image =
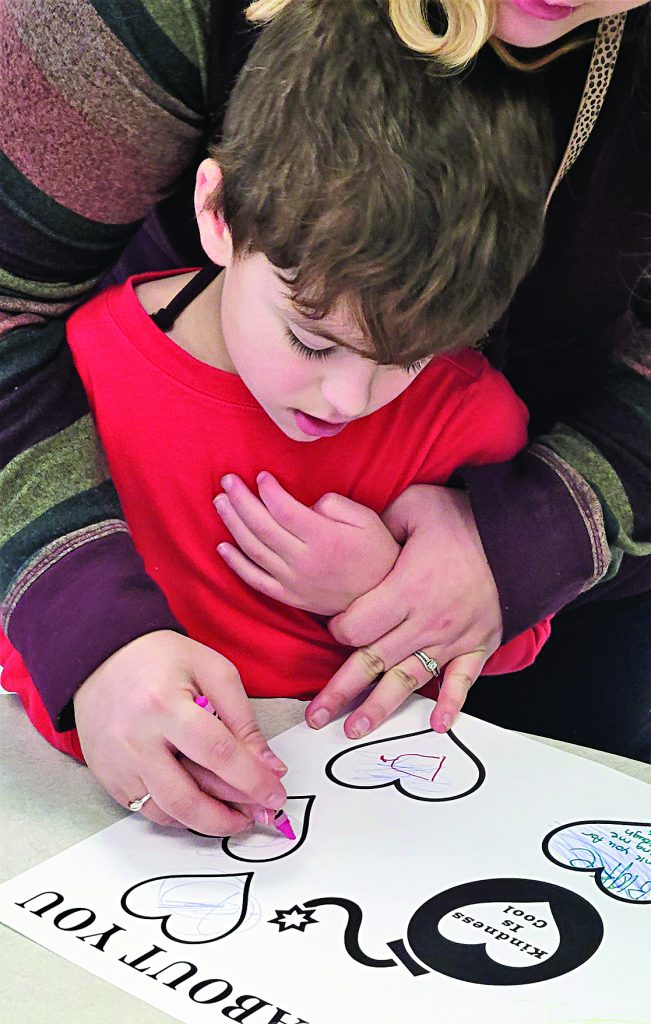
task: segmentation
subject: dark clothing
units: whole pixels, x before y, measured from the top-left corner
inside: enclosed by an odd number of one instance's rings
[[[471,690],[464,711],[501,726],[591,747],[651,763],[651,592],[633,597],[596,603],[565,611],[554,618],[551,639],[543,648],[532,666],[516,674],[480,678]]]

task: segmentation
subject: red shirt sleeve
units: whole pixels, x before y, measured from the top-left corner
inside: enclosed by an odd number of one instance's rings
[[[527,444],[528,410],[503,375],[492,367],[479,352],[467,350],[448,360],[457,370],[456,380],[459,396],[437,437],[431,456],[439,468],[443,457],[449,476],[464,465],[482,465],[509,461]]]

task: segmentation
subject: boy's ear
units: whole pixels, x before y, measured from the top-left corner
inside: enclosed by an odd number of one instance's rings
[[[222,213],[207,207],[209,198],[222,182],[222,173],[219,165],[213,158],[206,158],[199,166],[197,172],[194,197],[195,213],[203,249],[211,261],[222,266],[227,266],[233,258],[233,248],[231,235]]]

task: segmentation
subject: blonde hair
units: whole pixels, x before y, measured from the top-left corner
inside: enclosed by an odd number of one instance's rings
[[[426,10],[428,0],[388,0],[388,12],[398,35],[409,49],[424,56],[436,58],[441,64],[453,70],[461,68],[470,62],[489,39],[492,47],[505,64],[518,70],[535,71],[564,54],[591,40],[585,38],[564,43],[552,52],[530,62],[523,62],[517,59],[503,42],[491,38],[496,22],[498,0],[438,0],[447,20],[445,34],[437,35],[428,22]],[[253,0],[247,11],[247,17],[254,22],[269,22],[293,0]]]
[[[409,49],[425,56],[434,57],[450,69],[458,68],[468,63],[477,53],[490,36],[494,27],[496,12],[496,0],[441,0],[441,6],[447,19],[447,27],[443,35],[437,35],[428,24],[426,12],[426,0],[388,0],[388,12],[398,35]],[[292,0],[253,0],[247,11],[248,18],[255,22],[266,22],[271,20],[286,7]]]

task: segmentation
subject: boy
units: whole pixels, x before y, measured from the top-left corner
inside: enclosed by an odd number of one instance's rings
[[[263,31],[232,94],[221,143],[197,171],[196,212],[203,247],[211,264],[199,274],[143,275],[99,296],[71,316],[67,335],[94,413],[129,527],[146,566],[193,640],[215,650],[235,665],[250,696],[307,696],[322,687],[346,656],[321,617],[261,595],[236,577],[214,552],[230,535],[214,516],[212,500],[234,473],[252,487],[260,469],[271,470],[304,505],[313,505],[325,491],[335,491],[371,511],[372,553],[358,571],[359,594],[375,586],[395,561],[398,546],[376,516],[410,483],[445,482],[460,464],[508,460],[526,440],[526,412],[507,384],[478,353],[462,348],[480,338],[505,308],[540,243],[546,184],[544,121],[525,92],[531,84],[513,76],[489,56],[468,80],[439,78],[434,64],[418,61],[397,41],[381,0],[295,0]],[[161,772],[184,746],[157,726],[133,738],[143,719],[138,677],[125,657],[82,686],[74,701],[79,732],[55,733],[16,652],[5,652],[6,684],[19,692],[35,724],[56,746],[82,758],[120,802],[144,786],[153,796],[142,813],[168,823]],[[168,673],[164,682],[150,678],[149,708],[163,708],[168,721],[188,713],[189,699],[203,687],[221,715],[219,688]],[[494,670],[521,667],[546,635],[545,624],[495,652]],[[193,827],[217,831],[208,820]]]

